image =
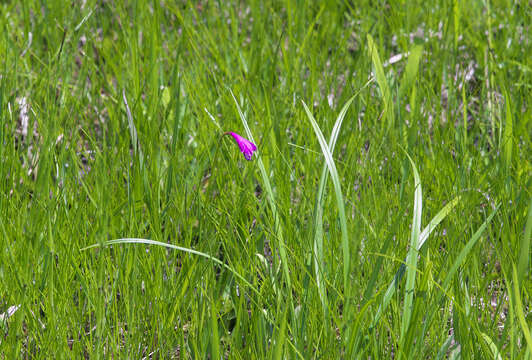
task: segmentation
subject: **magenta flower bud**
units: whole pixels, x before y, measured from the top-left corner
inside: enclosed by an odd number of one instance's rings
[[[225,135],[229,135],[233,137],[237,143],[246,160],[250,161],[252,158],[253,153],[257,148],[255,144],[236,133],[232,132],[227,132],[223,134]]]

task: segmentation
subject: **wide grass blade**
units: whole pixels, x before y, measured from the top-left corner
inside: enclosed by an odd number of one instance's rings
[[[344,282],[344,290],[346,294],[349,294],[348,279],[350,263],[349,243],[347,229],[347,220],[345,214],[345,207],[338,174],[333,158],[325,139],[319,127],[312,114],[305,103],[302,101],[303,106],[311,124],[317,137],[328,168],[332,179],[335,191],[340,221],[342,235],[343,262]]]
[[[490,337],[485,333],[481,332],[481,334],[484,340],[488,345],[493,355],[493,359],[498,360],[502,360],[502,357],[496,345]]]
[[[401,328],[401,342],[403,342],[409,327],[413,309],[412,308],[413,298],[414,294],[415,280],[417,269],[418,249],[419,237],[421,229],[422,203],[422,189],[419,174],[415,164],[410,156],[406,154],[412,166],[414,177],[414,188],[415,186],[413,217],[411,236],[410,243],[410,248],[406,260],[406,281],[404,305]]]
[[[418,251],[420,251],[430,234],[436,227],[450,212],[458,203],[462,197],[458,196],[451,201],[434,216],[429,223],[423,230],[420,234],[419,237],[418,247]]]
[[[420,59],[424,48],[420,45],[415,45],[410,51],[407,64],[405,70],[405,72],[401,80],[401,84],[400,88],[399,93],[403,95],[409,90],[413,83],[416,77],[418,72]]]

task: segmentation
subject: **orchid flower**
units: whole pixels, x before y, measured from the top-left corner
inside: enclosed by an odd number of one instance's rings
[[[250,161],[252,159],[253,153],[257,148],[255,144],[236,133],[232,132],[227,132],[223,134],[225,135],[229,135],[233,137],[237,143],[246,160]]]

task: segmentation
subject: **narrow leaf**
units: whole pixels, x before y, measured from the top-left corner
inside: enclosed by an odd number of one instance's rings
[[[303,106],[318,140],[332,179],[335,191],[340,220],[342,235],[342,242],[344,269],[344,291],[348,294],[348,280],[350,260],[349,243],[347,229],[347,220],[345,214],[345,208],[339,178],[335,164],[324,137],[319,127],[312,114],[305,103],[302,101]]]
[[[401,341],[404,341],[405,336],[409,326],[412,313],[412,307],[414,292],[416,272],[417,268],[418,250],[419,237],[421,224],[422,208],[422,191],[420,179],[416,166],[411,157],[407,154],[413,170],[415,191],[414,196],[414,204],[412,228],[410,244],[410,248],[406,260],[406,281],[404,307],[402,319],[401,334]]]
[[[517,271],[518,271],[518,279],[520,284],[521,284],[525,276],[529,271],[529,264],[530,250],[532,234],[532,197],[530,200],[528,212],[527,219],[525,227],[524,235],[521,241],[519,249],[520,249],[520,254]]]

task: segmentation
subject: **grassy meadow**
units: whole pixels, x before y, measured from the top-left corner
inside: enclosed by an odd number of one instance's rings
[[[0,359],[97,359],[532,359],[532,283],[531,264],[532,202],[532,72],[531,7],[529,1],[478,0],[466,1],[229,1],[9,0],[0,2]],[[250,162],[246,160],[234,139],[225,132],[235,132],[257,145]]]

